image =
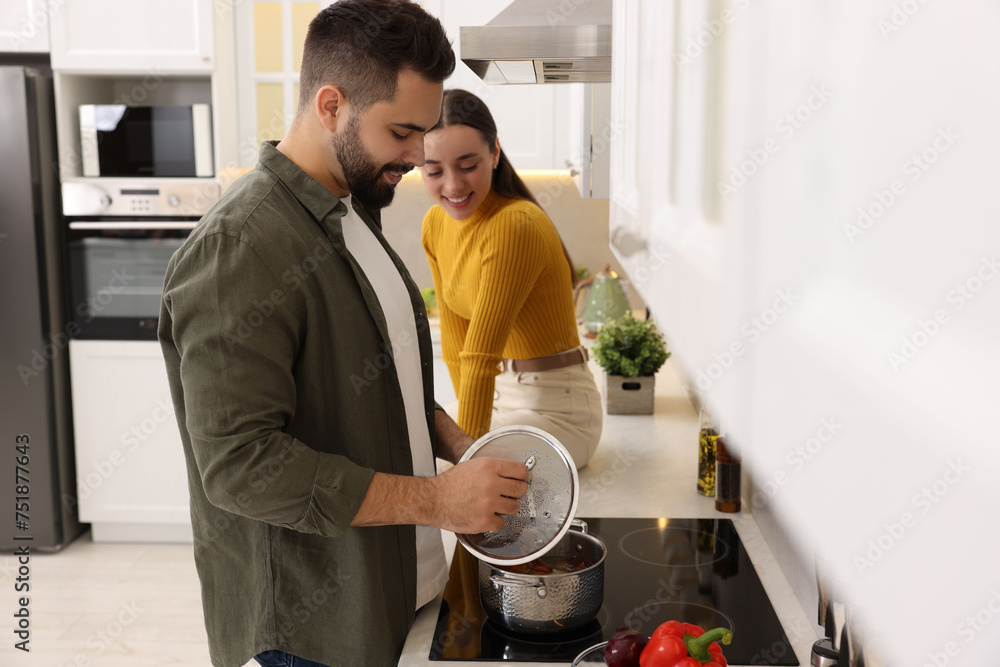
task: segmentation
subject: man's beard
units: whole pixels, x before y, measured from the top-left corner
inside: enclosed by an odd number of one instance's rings
[[[382,177],[384,171],[394,171],[404,173],[412,169],[412,165],[401,164],[389,165],[378,165],[361,143],[359,129],[360,124],[358,115],[352,115],[342,135],[332,137],[331,141],[345,178],[345,184],[352,195],[367,207],[377,209],[385,208],[393,201],[396,186],[387,182]]]

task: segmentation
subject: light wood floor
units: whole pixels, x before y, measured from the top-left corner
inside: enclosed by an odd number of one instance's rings
[[[87,533],[57,554],[33,553],[30,558],[30,654],[15,649],[14,617],[21,594],[15,591],[18,563],[11,554],[0,557],[0,667],[210,667],[196,572],[190,544],[94,544]]]

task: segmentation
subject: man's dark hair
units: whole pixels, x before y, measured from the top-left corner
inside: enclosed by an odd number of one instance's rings
[[[337,85],[354,109],[362,111],[379,101],[392,100],[396,97],[398,76],[401,70],[411,70],[429,82],[442,83],[455,69],[455,56],[440,21],[409,0],[341,0],[322,10],[310,23],[305,41],[300,76],[299,111],[308,108],[318,90],[325,85]]]

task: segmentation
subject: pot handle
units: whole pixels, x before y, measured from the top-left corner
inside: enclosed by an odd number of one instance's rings
[[[584,534],[589,534],[589,530],[588,526],[586,522],[580,519],[573,519],[571,522],[571,528],[577,528]]]
[[[547,595],[547,591],[541,581],[536,579],[532,584],[532,582],[516,579],[494,574],[490,576],[490,580],[494,585],[504,586],[508,585],[517,587],[530,588],[536,588],[539,597],[544,599]]]

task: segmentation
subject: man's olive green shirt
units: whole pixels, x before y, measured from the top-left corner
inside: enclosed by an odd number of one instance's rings
[[[195,551],[212,662],[219,667],[240,667],[262,650],[278,649],[328,665],[395,665],[414,616],[416,567],[415,535],[413,526],[350,528],[374,472],[412,475],[411,452],[401,394],[382,311],[369,283],[345,246],[340,222],[347,206],[270,144],[262,145],[258,167],[238,180],[201,222],[171,260],[166,276],[158,330],[187,464]],[[418,329],[428,429],[433,433],[434,412],[430,339],[421,296],[402,263],[384,241],[377,216],[356,208],[398,267],[410,294]]]

